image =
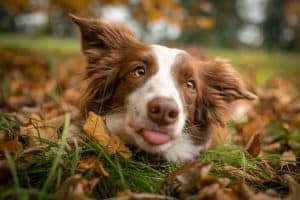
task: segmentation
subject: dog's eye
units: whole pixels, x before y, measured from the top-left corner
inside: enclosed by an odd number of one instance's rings
[[[132,76],[137,78],[140,77],[144,76],[146,72],[144,67],[142,66],[138,66],[140,67],[137,67],[133,70],[131,74],[132,74]]]
[[[189,80],[185,83],[185,86],[190,89],[195,89],[195,81],[191,79]]]

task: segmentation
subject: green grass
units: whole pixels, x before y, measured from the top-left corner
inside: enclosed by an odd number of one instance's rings
[[[256,73],[257,79],[259,83],[265,83],[268,78],[274,75],[291,76],[295,76],[300,74],[300,59],[298,54],[276,51],[269,52],[261,50],[251,51],[239,50],[205,47],[201,47],[212,56],[226,58],[230,59],[235,67],[240,71],[244,73],[254,70]],[[27,37],[22,35],[10,34],[2,34],[0,36],[0,47],[6,47],[22,49],[28,49],[42,53],[50,59],[52,63],[57,63],[57,60],[62,59],[66,55],[74,54],[80,52],[80,42],[79,38],[57,38],[44,36],[34,37]]]
[[[28,49],[32,51],[35,51],[43,55],[48,59],[49,59],[49,63],[53,66],[57,65],[66,55],[76,54],[80,52],[80,39],[70,38],[60,38],[48,37],[44,36],[32,37],[21,35],[14,34],[0,33],[0,47],[10,48],[17,49]]]
[[[77,53],[80,51],[80,40],[75,38],[58,38],[42,36],[35,37],[31,37],[22,35],[12,34],[0,34],[0,46],[3,47],[19,48],[35,50],[43,54],[47,55],[52,54],[61,55]]]
[[[234,66],[235,66],[243,73],[254,71],[256,72],[256,77],[259,83],[265,83],[267,79],[275,75],[279,75],[284,77],[295,76],[300,74],[300,59],[299,54],[295,53],[291,53],[276,51],[267,51],[261,50],[251,51],[235,50],[216,48],[207,48],[206,51],[210,54],[217,57],[227,58],[231,60]]]
[[[176,184],[168,187],[163,187],[165,176],[169,173],[177,169],[181,165],[175,163],[161,162],[157,165],[152,165],[144,159],[136,159],[126,160],[116,155],[108,155],[99,144],[92,140],[82,136],[73,139],[73,143],[72,148],[66,148],[66,139],[70,123],[70,119],[67,114],[62,132],[60,141],[56,143],[35,137],[45,146],[35,153],[28,153],[25,149],[14,154],[4,153],[12,174],[12,178],[11,183],[3,187],[0,195],[0,199],[4,199],[13,196],[17,199],[57,199],[56,191],[63,185],[64,181],[76,174],[81,174],[83,178],[88,179],[95,177],[99,178],[99,183],[91,192],[91,196],[95,198],[107,198],[115,196],[117,193],[128,190],[135,192],[145,192],[172,195]],[[272,174],[261,165],[261,159],[269,160],[272,164],[275,174],[293,174],[293,172],[287,171],[283,171],[279,167],[280,154],[266,155],[262,157],[254,158],[242,148],[234,145],[221,145],[200,154],[199,160],[204,163],[208,163],[213,164],[212,176],[220,178],[228,178],[232,187],[238,182],[238,178],[233,176],[222,168],[225,165],[229,165],[244,172],[248,172],[253,175],[267,182],[272,182]],[[104,164],[104,168],[108,171],[109,175],[108,177],[98,174],[91,170],[83,171],[77,168],[79,161],[91,156],[95,156]],[[11,131],[15,125],[12,119],[16,114],[2,113],[0,117],[6,123],[0,124],[0,129]],[[278,191],[282,194],[287,195],[287,183],[276,182]],[[248,180],[248,183],[257,188],[264,190],[268,189],[268,185],[258,183]],[[61,130],[58,127],[54,130]],[[63,165],[59,164],[63,160]]]
[[[149,163],[136,160],[126,160],[116,155],[108,155],[98,143],[85,137],[80,137],[74,138],[72,148],[66,148],[66,138],[68,134],[68,130],[70,125],[70,117],[67,113],[60,141],[56,143],[38,137],[34,137],[44,146],[36,152],[32,153],[28,152],[24,149],[14,154],[5,153],[5,157],[8,163],[12,176],[11,182],[0,189],[0,199],[5,199],[13,196],[17,199],[57,199],[56,192],[66,180],[76,174],[82,174],[82,178],[90,179],[97,176],[100,180],[99,186],[92,191],[93,197],[104,198],[113,197],[119,192],[128,190],[139,192],[144,192],[165,194],[170,192],[162,188],[165,175],[170,172],[176,169],[178,165],[173,163],[163,163],[159,166],[151,167]],[[96,156],[103,164],[109,175],[108,177],[97,174],[91,170],[83,171],[77,168],[79,161],[91,156]],[[1,124],[0,129],[8,133],[12,134],[14,138],[18,135],[18,131],[14,130],[14,120],[15,114],[5,113],[0,113]],[[59,164],[63,160],[64,166]],[[61,130],[57,127],[53,129]]]

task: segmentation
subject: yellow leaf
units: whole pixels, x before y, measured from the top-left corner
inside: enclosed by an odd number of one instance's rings
[[[89,112],[88,117],[85,124],[83,128],[85,133],[90,137],[94,138],[101,146],[103,146],[108,153],[113,154],[117,153],[123,157],[123,158],[127,159],[131,157],[131,152],[125,145],[118,136],[114,134],[110,134],[106,127],[105,123],[101,117],[92,112]]]

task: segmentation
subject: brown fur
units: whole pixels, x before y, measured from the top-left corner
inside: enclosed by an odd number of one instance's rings
[[[88,85],[83,97],[82,105],[83,110],[92,111],[101,114],[105,114],[109,112],[122,112],[122,109],[126,103],[126,97],[133,91],[140,86],[152,75],[157,71],[157,65],[148,45],[137,41],[132,33],[128,28],[121,25],[113,24],[109,25],[98,21],[82,19],[74,16],[70,16],[79,26],[81,31],[82,43],[82,48],[87,60],[87,68],[85,77],[88,81]],[[185,127],[198,144],[204,144],[211,138],[210,143],[215,143],[227,136],[227,131],[223,128],[228,120],[228,110],[231,102],[240,99],[244,99],[253,100],[255,96],[248,92],[237,74],[227,61],[219,59],[207,59],[199,61],[184,53],[176,63],[173,73],[185,107],[188,117]],[[147,67],[147,76],[140,79],[131,77],[131,71],[137,65],[143,65]],[[195,91],[185,87],[184,84],[190,78],[194,80],[196,85]]]
[[[113,108],[120,107],[124,105],[125,96],[136,88],[139,83],[135,80],[129,84],[123,84],[127,77],[125,76],[129,71],[134,61],[150,63],[153,60],[149,54],[149,49],[148,45],[141,43],[135,39],[134,35],[127,27],[117,24],[109,25],[100,21],[84,19],[71,15],[73,21],[79,25],[81,33],[81,37],[82,49],[87,59],[87,67],[85,75],[85,79],[89,82],[87,88],[82,98],[81,107],[83,111],[93,111],[99,114],[104,114]],[[155,65],[155,63],[151,63],[151,65]],[[156,71],[152,69],[153,73]]]

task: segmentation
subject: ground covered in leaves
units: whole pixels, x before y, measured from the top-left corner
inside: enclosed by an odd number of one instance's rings
[[[254,78],[255,62],[251,64],[250,72],[245,73],[245,78],[260,99],[252,105],[241,101],[236,105],[239,111],[229,126],[233,139],[232,144],[221,144],[200,154],[197,160],[189,162],[184,165],[150,160],[150,156],[127,147],[116,137],[108,132],[100,116],[89,112],[86,124],[79,120],[77,105],[84,85],[80,78],[84,68],[84,59],[78,54],[66,56],[53,64],[46,56],[35,51],[11,49],[0,49],[0,77],[1,85],[0,108],[0,199],[100,199],[104,198],[127,199],[235,199],[300,199],[300,100],[297,85],[299,76],[295,75],[289,79],[278,76],[271,77],[263,86]],[[240,115],[246,111],[247,115]]]

